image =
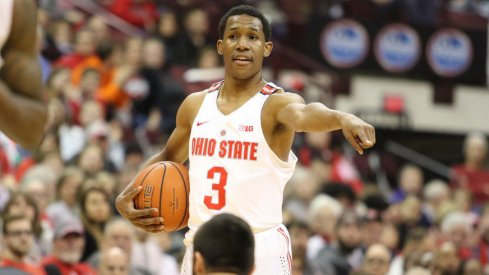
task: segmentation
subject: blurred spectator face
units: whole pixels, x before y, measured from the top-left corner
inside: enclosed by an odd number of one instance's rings
[[[49,194],[49,191],[47,187],[47,184],[37,179],[30,179],[30,181],[23,184],[22,189],[24,191],[32,197],[36,204],[38,209],[42,210],[41,211],[45,209],[50,202]]]
[[[34,207],[37,207],[27,202],[26,198],[22,195],[18,194],[11,198],[11,204],[9,204],[7,209],[4,210],[4,214],[9,215],[22,215],[29,219],[30,221],[34,222],[35,220],[36,211]]]
[[[32,246],[34,241],[32,223],[28,218],[21,218],[9,222],[6,226],[5,230],[4,241],[5,249],[11,253],[18,258],[22,258],[28,254]]]
[[[103,41],[108,39],[110,34],[109,29],[103,18],[100,16],[94,16],[92,17],[91,17],[87,24],[90,29],[93,33],[95,37],[96,41]]]
[[[366,252],[362,270],[366,273],[372,275],[383,275],[387,273],[389,269],[390,263],[390,253],[386,247],[382,245],[378,244],[374,244],[368,248]]]
[[[178,26],[177,19],[175,14],[171,12],[166,12],[162,14],[161,15],[158,27],[159,34],[163,37],[168,38],[172,37],[176,34],[178,30]]]
[[[161,69],[165,62],[165,51],[164,44],[160,41],[156,39],[149,39],[144,42],[143,51],[143,66],[153,69]]]
[[[73,206],[76,204],[77,197],[77,193],[82,183],[84,178],[82,173],[81,171],[77,171],[70,175],[65,178],[61,184],[60,188],[59,189],[59,195],[60,199],[68,204],[68,205]]]
[[[100,85],[100,74],[97,70],[93,69],[87,69],[82,75],[80,83],[80,88],[82,92],[84,97],[91,100],[95,99],[95,94],[98,89]]]
[[[433,260],[433,265],[435,272],[440,272],[438,274],[449,275],[456,274],[460,264],[460,260],[457,254],[456,248],[454,244],[450,242],[444,242],[441,246],[437,251]]]
[[[297,252],[301,255],[306,252],[308,240],[310,236],[310,231],[305,225],[303,226],[293,225],[289,228],[289,232],[291,239],[292,250]]]
[[[411,165],[410,165],[403,167],[403,168],[400,173],[400,176],[399,183],[403,191],[408,194],[417,195],[420,193],[423,183],[423,172],[418,167]]]
[[[125,275],[129,274],[129,261],[127,255],[120,248],[114,247],[102,252],[101,258],[98,271],[98,275]]]
[[[483,135],[476,134],[472,134],[466,138],[464,146],[464,150],[465,162],[470,164],[479,166],[482,165],[487,155],[487,150],[488,146],[487,141]]]
[[[83,30],[76,33],[75,43],[74,48],[75,52],[83,56],[89,56],[95,53],[96,44],[95,37],[92,31],[88,30]]]
[[[389,250],[394,252],[397,249],[399,240],[399,234],[396,227],[393,225],[385,225],[382,231],[380,238],[380,243],[381,243],[386,246]]]
[[[105,244],[107,249],[111,247],[118,247],[123,250],[124,254],[131,255],[131,250],[132,244],[134,237],[134,231],[131,226],[127,222],[123,221],[117,221],[109,225],[106,229],[105,238]]]
[[[353,221],[349,221],[337,226],[337,239],[343,251],[345,251],[349,253],[353,251],[353,250],[361,245],[361,232],[359,226],[359,224]]]
[[[126,41],[125,49],[124,54],[124,58],[123,58],[126,64],[132,66],[139,67],[142,61],[142,51],[143,41],[137,38],[133,38]]]
[[[65,68],[56,68],[58,69],[54,69],[48,79],[47,83],[47,87],[50,93],[51,93],[50,96],[57,97],[61,94],[63,89],[69,85],[70,81],[70,70]]]
[[[185,27],[187,31],[191,36],[198,35],[203,35],[207,34],[209,28],[209,24],[208,20],[207,15],[204,10],[197,9],[190,12],[185,19]]]
[[[333,212],[329,207],[325,206],[318,210],[318,212],[313,222],[312,227],[315,232],[323,236],[329,236],[329,237],[333,236],[335,227],[336,226],[337,218]]]
[[[90,175],[94,175],[98,172],[102,170],[104,164],[103,163],[103,153],[99,146],[95,145],[90,145],[82,151],[79,161],[79,165],[86,173]]]
[[[58,21],[53,25],[52,34],[54,40],[57,46],[62,48],[67,47],[71,45],[72,37],[72,32],[68,23],[69,22],[63,21]]]
[[[400,210],[403,222],[407,224],[416,224],[419,220],[421,216],[421,203],[419,199],[417,197],[413,196],[409,196],[401,203]]]
[[[102,193],[98,190],[91,190],[87,195],[84,203],[84,207],[86,211],[86,216],[88,220],[97,223],[102,223],[107,221],[110,217],[110,205],[106,195]]]
[[[59,238],[55,238],[53,244],[53,252],[62,262],[70,264],[74,264],[79,262],[81,258],[84,248],[85,244],[85,240],[82,234],[78,233],[71,233]]]
[[[83,103],[80,114],[80,121],[82,125],[82,126],[87,127],[91,123],[98,120],[102,120],[103,118],[103,109],[102,104],[98,102],[93,100],[90,100]]]
[[[470,192],[466,189],[464,189],[460,188],[455,191],[453,195],[453,199],[459,211],[466,212],[470,211],[471,205],[471,196]]]

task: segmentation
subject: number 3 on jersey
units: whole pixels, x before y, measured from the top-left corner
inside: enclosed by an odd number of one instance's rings
[[[213,180],[217,180],[219,181],[212,184],[212,190],[217,191],[217,202],[215,203],[212,201],[213,197],[211,196],[204,196],[204,203],[209,209],[216,210],[220,210],[225,206],[226,202],[226,191],[225,187],[227,183],[227,177],[228,173],[223,167],[215,166],[210,169],[207,174],[207,178]]]

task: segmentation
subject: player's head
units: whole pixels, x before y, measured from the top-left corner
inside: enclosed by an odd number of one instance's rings
[[[219,39],[217,43],[217,50],[218,54],[223,56],[224,64],[226,68],[226,73],[231,74],[234,78],[242,80],[249,79],[260,74],[264,56],[268,57],[271,53],[274,44],[270,40],[270,27],[269,23],[262,13],[255,8],[250,6],[242,5],[230,9],[221,19],[219,25]]]
[[[210,220],[202,225],[197,232],[194,238],[194,274],[208,274],[214,272],[227,272],[241,275],[250,274],[254,268],[254,237],[250,227],[245,221],[240,218],[230,214],[221,214],[215,216]]]
[[[263,28],[262,30],[266,41],[270,41],[271,37],[271,27],[269,22],[263,14],[259,10],[254,7],[247,5],[241,5],[232,8],[221,18],[218,26],[219,30],[219,39],[223,39],[224,34],[228,20],[231,16],[242,15],[247,15],[259,19]]]

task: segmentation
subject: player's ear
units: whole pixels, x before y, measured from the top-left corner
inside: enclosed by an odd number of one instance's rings
[[[266,42],[265,43],[265,47],[264,45],[265,50],[264,53],[264,57],[268,57],[271,53],[273,48],[273,43],[270,41]]]
[[[194,252],[194,261],[193,268],[194,274],[198,275],[205,274],[205,264],[204,259],[200,252]]]
[[[223,54],[222,47],[222,42],[223,42],[220,38],[217,42],[216,46],[217,48],[217,52],[220,56],[221,55]]]

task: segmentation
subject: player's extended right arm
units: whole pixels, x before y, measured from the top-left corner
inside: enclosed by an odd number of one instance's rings
[[[35,2],[31,0],[14,0],[14,6],[11,33],[2,51],[5,63],[0,72],[0,130],[24,148],[32,150],[36,148],[40,143],[44,134],[44,129],[47,119],[47,106],[43,100],[42,91],[41,68],[38,60],[37,45],[37,10]]]
[[[186,98],[180,107],[177,113],[176,126],[163,150],[148,159],[142,167],[146,167],[154,163],[161,161],[172,161],[180,163],[184,163],[188,157],[188,142],[190,137],[191,125],[195,116],[195,101],[196,97],[193,94]],[[143,188],[133,188],[131,181],[126,187],[118,196],[116,200],[116,207],[120,214],[134,225],[146,231],[155,233],[163,231],[163,219],[160,217],[152,218],[153,214],[157,214],[158,210],[154,208],[150,209],[139,210],[134,208],[134,199]]]

